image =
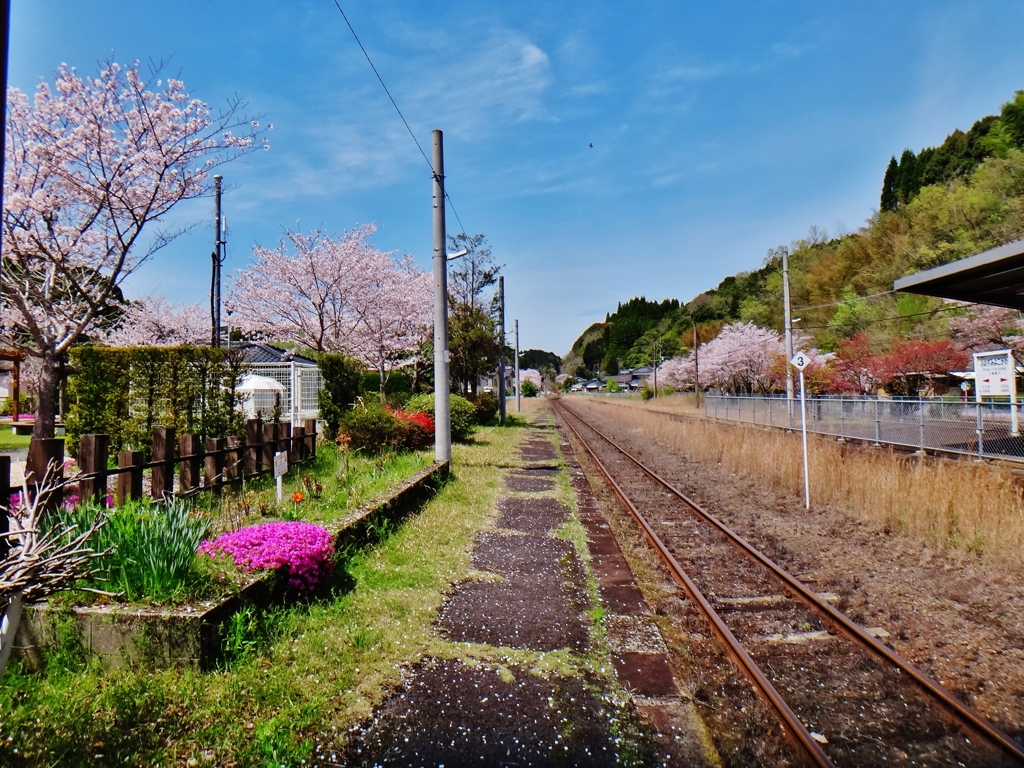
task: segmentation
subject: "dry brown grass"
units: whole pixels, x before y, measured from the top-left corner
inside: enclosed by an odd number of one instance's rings
[[[953,460],[924,460],[883,450],[851,450],[829,438],[808,435],[811,504],[834,504],[891,529],[924,536],[942,548],[971,552],[1014,565],[1024,564],[1024,496],[1008,467]],[[678,455],[718,465],[725,470],[767,486],[803,496],[801,435],[754,426],[723,423],[708,419],[667,419],[655,411],[669,412],[664,403],[650,406],[575,398],[571,402],[604,411],[614,408],[621,419],[643,438]],[[678,406],[674,413],[682,413],[685,406]]]

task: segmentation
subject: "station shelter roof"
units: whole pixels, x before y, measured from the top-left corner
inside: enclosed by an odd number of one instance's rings
[[[951,263],[900,278],[894,282],[894,290],[981,304],[986,304],[1024,310],[1024,240],[1017,240]]]

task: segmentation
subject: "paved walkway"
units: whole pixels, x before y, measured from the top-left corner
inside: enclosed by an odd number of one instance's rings
[[[474,578],[453,586],[440,612],[436,630],[451,641],[467,644],[462,658],[426,659],[409,670],[404,686],[388,697],[371,719],[353,734],[346,757],[348,765],[441,766],[612,766],[622,762],[634,765],[710,765],[693,710],[680,695],[660,636],[641,593],[567,443],[562,443],[587,540],[601,605],[597,612],[592,604],[586,564],[571,542],[555,534],[571,518],[571,510],[557,499],[556,480],[567,469],[555,446],[553,426],[537,425],[520,449],[521,468],[506,471],[495,527],[478,535],[473,556]],[[603,632],[595,632],[592,617],[600,613]]]

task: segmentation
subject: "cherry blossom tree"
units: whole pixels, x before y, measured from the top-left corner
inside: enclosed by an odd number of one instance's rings
[[[527,368],[528,369],[520,369],[519,373],[520,379],[520,387],[527,382],[532,383],[536,388],[539,391],[543,390],[543,377],[539,370]]]
[[[237,272],[225,303],[244,332],[304,347],[315,352],[342,352],[357,358],[380,373],[382,398],[390,372],[413,361],[420,343],[427,337],[432,316],[433,294],[432,276],[415,268],[410,257],[399,258],[374,249],[366,240],[377,228],[368,224],[334,239],[319,229],[307,236],[287,231],[284,240],[273,250],[258,246],[254,249],[255,263]]]
[[[377,228],[373,225],[364,225],[333,239],[319,228],[308,235],[287,231],[276,249],[254,246],[254,263],[245,269],[237,270],[225,300],[225,306],[244,333],[294,344],[316,352],[350,352],[354,348],[366,296],[373,291],[373,282],[380,267],[380,256],[366,240]]]
[[[1006,348],[1010,348],[1024,353],[1024,319],[1018,311],[1007,308],[988,305],[971,305],[960,315],[951,317],[949,321],[949,329],[958,346],[970,352],[978,352]]]
[[[433,275],[416,269],[410,255],[400,260],[377,259],[376,276],[358,308],[360,319],[351,352],[359,359],[380,373],[380,400],[385,401],[386,385],[391,372],[412,363],[418,353],[420,344],[429,335],[433,304]]]
[[[179,306],[165,301],[163,295],[152,298],[133,301],[116,326],[102,337],[106,343],[116,346],[170,346],[186,344],[198,345],[207,343],[209,336],[209,319],[207,310],[197,304]]]
[[[682,390],[694,387],[696,382],[696,369],[693,350],[686,356],[677,356],[661,363],[657,369],[657,379],[659,386],[670,386],[678,390]],[[648,380],[653,383],[653,376]]]
[[[37,415],[32,438],[53,437],[60,361],[71,345],[92,329],[119,292],[119,285],[147,259],[185,230],[164,229],[142,237],[178,203],[207,194],[211,169],[261,145],[262,127],[240,114],[244,105],[236,99],[216,114],[188,95],[181,80],[142,76],[137,63],[127,67],[107,61],[96,77],[81,78],[74,69],[61,64],[52,86],[41,82],[33,100],[16,88],[7,89],[2,262],[3,281],[0,285],[0,344],[21,350],[40,360]]]
[[[772,330],[761,328],[749,322],[726,325],[716,337],[698,349],[701,382],[715,385],[726,391],[735,392],[769,391],[771,385],[769,368],[774,357],[784,353],[784,343],[779,334]]]

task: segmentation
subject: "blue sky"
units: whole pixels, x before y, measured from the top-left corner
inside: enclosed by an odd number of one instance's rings
[[[507,317],[520,319],[520,346],[565,353],[582,330],[634,295],[687,301],[734,272],[759,268],[767,249],[803,237],[810,226],[854,232],[877,206],[882,174],[890,155],[939,143],[954,128],[966,129],[1024,87],[1024,56],[1019,52],[1024,4],[1010,0],[811,2],[693,2],[686,0],[485,3],[346,0],[341,4],[428,156],[431,128],[444,129],[447,189],[466,231],[485,234],[506,277]],[[227,271],[246,265],[254,243],[273,246],[286,228],[341,230],[376,221],[378,248],[413,254],[424,269],[431,268],[430,170],[363,57],[332,0],[240,1],[12,0],[9,84],[31,91],[63,61],[90,75],[104,58],[166,62],[165,72],[181,76],[193,95],[217,106],[236,93],[273,125],[272,148],[224,167],[229,236]],[[125,287],[129,297],[159,293],[178,303],[208,302],[212,201],[200,199],[176,209],[175,217],[200,226],[156,255]],[[448,232],[462,229],[449,209]]]

